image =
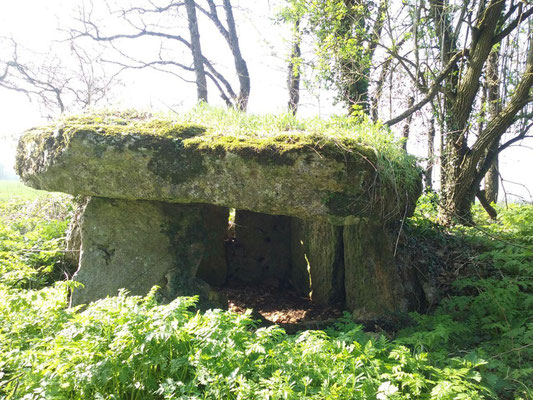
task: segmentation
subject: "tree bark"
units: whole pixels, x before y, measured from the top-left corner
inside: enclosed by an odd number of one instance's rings
[[[500,82],[498,73],[499,65],[499,50],[493,50],[489,56],[487,67],[487,89],[488,111],[490,118],[494,118],[501,112],[502,106],[500,95]],[[498,198],[499,184],[499,171],[498,154],[496,154],[493,159],[485,177],[484,188],[486,198],[489,203],[496,203]],[[499,141],[495,141],[490,151],[496,152],[499,145]]]
[[[447,0],[430,0],[430,13],[435,25],[437,36],[439,40],[440,59],[442,67],[447,66],[451,68],[450,72],[444,77],[444,88],[455,96],[458,84],[459,74],[459,68],[457,63],[450,64],[456,54],[458,54],[456,40],[454,36],[447,4]],[[443,188],[447,187],[448,176],[447,172],[450,157],[447,151],[448,146],[455,140],[448,132],[454,129],[449,127],[453,125],[453,119],[451,116],[451,111],[453,107],[453,102],[448,96],[444,96],[443,105],[442,125],[444,129],[441,130],[441,153],[440,157],[441,165],[440,183],[441,189],[441,202],[445,202],[447,194]]]
[[[435,151],[434,153],[435,130],[435,120],[433,117],[430,121],[429,129],[427,134],[428,158],[425,172],[424,177],[425,188],[430,190],[433,189],[432,177],[434,161]]]
[[[471,156],[467,141],[468,129],[468,121],[471,115],[474,102],[479,89],[479,83],[483,68],[492,48],[497,25],[506,4],[500,0],[492,0],[483,11],[475,28],[468,56],[468,64],[462,77],[457,84],[455,94],[445,117],[446,125],[446,136],[444,152],[445,165],[441,167],[442,182],[441,183],[442,201],[440,213],[442,222],[449,224],[454,222],[471,223],[471,214],[470,209],[475,197],[478,186],[474,187],[472,185],[476,179],[476,163],[470,169],[465,169],[465,163]],[[503,129],[502,134],[507,128],[510,124]],[[481,139],[482,134],[475,143]],[[484,146],[485,151],[489,148]],[[488,125],[484,132],[490,127]]]
[[[454,172],[453,181],[450,181],[445,189],[447,194],[446,202],[441,205],[441,220],[445,223],[453,223],[456,218],[462,223],[471,221],[470,208],[477,190],[490,165],[497,153],[494,149],[494,144],[498,142],[507,129],[514,123],[516,114],[527,104],[531,101],[530,93],[533,86],[533,38],[530,39],[526,68],[507,105],[493,118],[488,123],[470,149],[459,158],[458,168]]]
[[[493,160],[486,175],[485,174],[484,190],[486,198],[489,203],[497,203],[499,191],[499,171],[498,167],[499,161],[498,155],[496,155]]]
[[[404,140],[402,144],[403,149],[407,151],[407,142],[409,137],[410,131],[410,127],[412,119],[412,114],[406,119],[405,124],[403,128],[402,135],[402,136]],[[408,101],[407,107],[408,109],[414,106],[414,100],[415,102],[414,96],[409,96]]]
[[[386,77],[390,70],[392,62],[392,57],[388,57],[383,64],[379,77],[377,81],[376,88],[374,95],[371,102],[370,111],[371,117],[373,122],[377,122],[379,118],[379,102],[382,95]]]
[[[294,23],[293,32],[293,40],[290,57],[288,68],[288,88],[289,94],[288,111],[294,115],[297,113],[300,96],[300,64],[299,59],[301,56],[301,49],[300,47],[301,41],[299,25],[301,20],[297,19]]]
[[[340,57],[339,64],[339,69],[342,94],[342,98],[346,105],[349,116],[354,110],[354,106],[361,106],[363,110],[367,110],[368,92],[368,79],[364,72],[365,68],[360,57],[347,56],[345,55]],[[343,0],[346,8],[346,12],[342,19],[336,36],[343,38],[354,35],[354,32],[366,32],[364,20],[361,15],[358,15],[358,11],[354,12],[354,9],[361,4],[361,0]],[[362,43],[362,36],[354,38]]]
[[[374,24],[370,27],[365,26],[365,16],[360,14],[358,7],[362,6],[367,7],[368,3],[362,0],[343,0],[347,11],[343,17],[341,23],[341,27],[337,33],[338,37],[346,37],[350,36],[361,43],[366,39],[365,36],[369,38],[368,46],[361,51],[361,55],[357,57],[353,57],[341,56],[339,63],[339,69],[341,82],[342,98],[346,104],[348,109],[348,115],[354,111],[354,106],[360,107],[364,112],[368,112],[370,107],[368,92],[369,85],[370,65],[376,49],[379,43],[385,19],[385,14],[389,0],[381,0],[377,10],[376,17]]]
[[[223,7],[226,18],[226,26],[224,26],[219,17],[216,4],[213,0],[207,0],[209,11],[197,4],[197,8],[210,19],[227,43],[232,54],[235,68],[239,83],[239,92],[237,96],[232,90],[228,91],[233,101],[234,107],[242,111],[246,111],[250,93],[250,77],[246,62],[242,56],[240,48],[232,6],[230,0],[223,0]]]
[[[206,74],[204,68],[203,54],[201,48],[200,37],[196,12],[196,8],[194,0],[186,0],[184,1],[187,13],[189,31],[191,38],[191,50],[193,58],[194,70],[196,79],[197,95],[198,102],[208,102],[208,96]]]
[[[250,77],[247,64],[242,55],[236,30],[236,26],[233,14],[232,7],[230,0],[224,0],[223,5],[226,15],[226,20],[228,28],[228,44],[232,52],[234,58],[234,62],[240,86],[239,95],[236,102],[236,106],[239,110],[244,111],[247,109],[251,86],[250,85]]]
[[[478,190],[476,193],[476,197],[479,199],[480,203],[484,209],[485,209],[489,216],[492,220],[496,220],[497,218],[497,212],[492,206],[488,200],[486,196],[486,194],[484,190]]]

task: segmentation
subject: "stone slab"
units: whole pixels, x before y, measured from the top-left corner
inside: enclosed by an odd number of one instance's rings
[[[229,215],[229,208],[207,205],[202,205],[202,221],[205,227],[205,240],[206,244],[202,261],[199,266],[196,276],[211,285],[218,286],[223,285],[227,279],[227,267],[225,251],[225,240],[227,235]]]
[[[229,253],[227,258],[228,262],[228,275],[230,280],[245,283],[261,284],[268,280],[276,280],[283,283],[287,278],[290,270],[291,249],[290,244],[290,218],[285,216],[277,216],[258,213],[242,210],[236,210],[235,219],[235,241],[228,247]]]
[[[27,185],[39,189],[83,195],[130,200],[146,200],[179,203],[203,203],[273,215],[295,216],[302,219],[323,218],[336,225],[352,224],[361,216],[384,220],[397,219],[412,210],[420,191],[420,178],[413,163],[412,173],[406,175],[410,181],[393,183],[379,174],[377,151],[346,137],[335,138],[298,132],[242,136],[217,134],[198,126],[183,126],[156,120],[135,122],[124,120],[102,123],[100,119],[87,118],[81,123],[74,119],[27,131],[20,140],[17,152],[17,173]],[[403,166],[396,175],[407,169]]]
[[[390,313],[403,312],[408,311],[408,303],[396,263],[393,251],[393,243],[385,227],[372,221],[362,220],[357,224],[343,227],[345,282],[346,304],[347,308],[353,311],[355,316],[360,319],[369,319]]]
[[[291,218],[291,238],[292,248],[291,261],[292,265],[291,274],[291,281],[294,287],[303,295],[309,295],[312,301],[321,304],[336,304],[344,302],[344,270],[343,247],[343,228],[323,221],[307,221]]]
[[[84,304],[108,296],[115,296],[120,288],[124,288],[134,295],[146,295],[155,284],[161,287],[160,294],[165,302],[181,295],[199,295],[207,299],[209,295],[209,285],[195,276],[210,246],[206,240],[209,227],[204,216],[210,212],[204,206],[194,205],[181,205],[157,202],[113,200],[93,197],[89,200],[81,218],[81,251],[79,268],[73,279],[83,284],[84,288],[77,288],[72,292],[71,305]]]

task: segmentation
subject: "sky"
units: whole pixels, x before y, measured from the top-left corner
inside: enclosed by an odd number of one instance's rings
[[[252,88],[248,111],[255,113],[280,113],[286,110],[287,99],[286,78],[286,56],[289,46],[289,31],[281,25],[275,25],[270,17],[276,2],[264,0],[251,3],[245,0],[240,0],[242,5],[248,6],[248,12],[236,14],[241,48],[250,70]],[[57,30],[75,15],[73,10],[74,0],[26,0],[22,2],[12,1],[4,2],[0,16],[0,36],[13,37],[33,50],[46,52],[52,41],[61,39],[64,34]],[[113,108],[135,108],[144,110],[153,109],[162,111],[186,109],[194,105],[196,93],[194,85],[183,82],[172,76],[155,71],[144,71],[141,75],[135,70],[120,76],[122,84],[114,97]],[[16,139],[23,131],[33,126],[46,123],[36,102],[31,102],[23,94],[0,89],[0,164],[9,169],[13,164]],[[532,201],[533,186],[533,140],[510,149],[502,154],[500,167],[509,199],[515,194]],[[300,116],[325,116],[329,114],[343,112],[341,106],[334,106],[331,92],[315,89],[312,94],[303,88]],[[207,55],[222,50],[217,32],[202,32],[202,44]],[[420,136],[409,142],[408,151],[422,157],[425,152],[424,139]],[[217,93],[210,89],[210,103],[220,102]],[[219,65],[222,69],[231,67],[231,57],[227,57],[229,65]],[[131,46],[142,46],[138,41]],[[103,0],[93,0],[97,4]],[[238,0],[234,0],[233,5],[238,4]],[[417,130],[416,124],[412,130]]]

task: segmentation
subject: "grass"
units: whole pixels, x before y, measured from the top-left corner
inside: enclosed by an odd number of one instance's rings
[[[49,192],[38,190],[36,190],[26,186],[22,183],[18,181],[12,180],[0,180],[0,201],[15,199],[17,198],[27,200],[32,200],[36,199],[40,197],[47,196]]]

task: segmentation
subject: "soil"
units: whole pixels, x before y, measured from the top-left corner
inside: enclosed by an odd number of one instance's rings
[[[260,320],[262,325],[270,325],[275,324],[285,329],[289,334],[306,329],[321,329],[326,327],[343,315],[341,307],[322,305],[312,303],[309,297],[303,297],[299,295],[292,288],[282,287],[276,280],[259,285],[230,284],[217,290],[227,297],[229,310],[239,313],[243,313],[248,309],[252,309],[252,317]]]

